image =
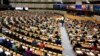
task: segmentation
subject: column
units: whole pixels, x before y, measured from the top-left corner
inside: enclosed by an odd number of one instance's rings
[[[1,2],[1,4],[3,4],[3,0],[0,0]]]

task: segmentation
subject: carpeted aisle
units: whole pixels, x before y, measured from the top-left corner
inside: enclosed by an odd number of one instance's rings
[[[70,41],[68,36],[68,32],[67,34],[66,30],[64,26],[62,27],[60,23],[59,26],[61,34],[62,46],[64,50],[63,51],[63,56],[75,56],[75,54],[73,50],[72,49],[72,45],[71,47]]]

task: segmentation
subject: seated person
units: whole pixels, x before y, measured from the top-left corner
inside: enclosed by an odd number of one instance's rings
[[[97,36],[95,35],[93,35],[93,38],[97,38]]]
[[[18,51],[16,43],[13,43],[12,48],[13,50],[17,52]]]
[[[49,56],[46,51],[43,56]]]
[[[80,43],[78,41],[73,48],[74,51],[76,47],[81,48],[82,47]]]
[[[21,45],[17,47],[20,54],[24,54],[25,53],[25,49],[21,46],[23,45]]]
[[[5,40],[1,35],[0,38],[0,43],[1,45],[4,44],[4,40]]]
[[[85,36],[84,34],[81,38],[80,36],[80,41],[83,42],[85,41]]]
[[[33,38],[32,45],[33,46],[37,46],[37,41],[34,39]]]
[[[95,52],[97,50],[97,46],[98,40],[97,39],[93,42],[93,46],[92,48]]]
[[[48,39],[49,42],[52,42],[52,38],[50,36]]]
[[[45,46],[44,42],[42,42],[39,44],[39,48],[43,49]]]
[[[59,39],[60,37],[61,36],[57,35],[54,37]]]
[[[32,52],[29,47],[28,48],[25,53],[25,56],[32,56]]]
[[[11,40],[8,40],[6,44],[6,45],[8,48],[12,48],[12,45]]]
[[[3,49],[1,47],[0,49],[0,56],[6,56],[6,55]]]
[[[57,38],[55,42],[58,46],[59,43],[61,46],[61,40]]]

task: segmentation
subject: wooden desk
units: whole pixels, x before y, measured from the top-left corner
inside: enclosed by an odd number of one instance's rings
[[[89,56],[95,56],[95,54],[91,52],[85,53]]]
[[[45,44],[45,48],[46,47],[59,50],[62,51],[64,49],[62,47],[50,45],[49,44]]]
[[[77,55],[82,55],[84,53],[80,50],[77,50],[75,51]]]

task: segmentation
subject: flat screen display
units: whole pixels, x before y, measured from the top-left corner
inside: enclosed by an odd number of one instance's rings
[[[82,5],[75,5],[76,10],[82,10]]]
[[[99,12],[100,14],[100,5],[93,5],[93,11],[95,12]]]

